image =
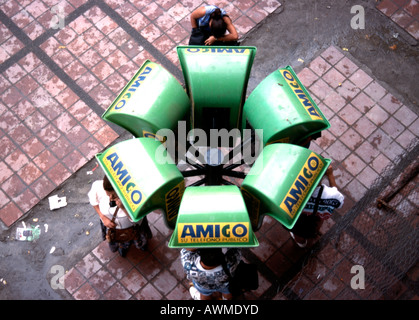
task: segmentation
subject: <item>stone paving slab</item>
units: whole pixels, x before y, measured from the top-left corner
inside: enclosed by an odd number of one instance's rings
[[[297,74],[333,126],[310,146],[313,151],[332,159],[337,183],[345,197],[344,207],[338,210],[336,216],[323,225],[321,232],[325,237],[333,230],[340,219],[353,215],[354,225],[348,227],[336,243],[328,242],[314,254],[310,254],[310,248],[302,249],[297,247],[285,229],[273,218],[265,217],[262,228],[256,234],[260,244],[258,248],[246,249],[246,260],[258,264],[260,285],[257,290],[245,293],[241,298],[246,300],[265,299],[281,300],[294,299],[316,300],[321,299],[376,299],[389,297],[389,291],[386,297],[377,282],[368,281],[364,290],[351,289],[351,268],[356,264],[368,264],[369,271],[373,270],[370,264],[377,263],[376,254],[365,245],[374,242],[377,246],[381,240],[372,226],[380,226],[378,209],[359,213],[354,208],[386,170],[396,164],[401,155],[418,145],[418,117],[389,90],[384,87],[348,53],[331,45]],[[65,276],[66,290],[75,299],[162,299],[191,300],[188,290],[189,285],[183,273],[178,251],[167,247],[171,232],[165,227],[160,214],[154,212],[149,215],[154,237],[147,253],[131,248],[127,259],[122,259],[116,254],[111,254],[103,241]],[[400,198],[393,205],[402,205],[405,214],[411,216],[412,226],[417,229],[417,222],[414,218],[419,206],[418,194],[411,196],[403,205]],[[418,297],[404,286],[390,298],[404,297],[408,299]],[[96,278],[99,272],[107,278],[98,283]],[[417,177],[408,189],[417,188]],[[390,281],[400,285],[395,276]],[[295,268],[304,261],[301,271]],[[390,242],[386,241],[380,245],[390,246]],[[387,269],[380,272],[388,277]],[[229,179],[239,185],[240,180]],[[417,281],[413,273],[411,281]],[[89,270],[88,275],[82,270]]]
[[[187,44],[191,28],[189,18],[190,12],[205,3],[199,0],[134,0],[130,1],[110,0],[102,1],[58,0],[34,1],[0,0],[0,147],[3,151],[0,157],[0,221],[8,228],[91,159],[114,141],[122,131],[114,126],[110,126],[101,119],[102,112],[107,109],[123,87],[144,62],[149,59],[162,65],[178,78],[182,78],[175,46]],[[273,0],[249,1],[228,1],[218,0],[212,2],[226,9],[233,21],[241,37],[280,6],[280,2]],[[63,20],[63,27],[59,24],[61,16]]]
[[[419,1],[415,0],[384,0],[376,5],[377,9],[389,18],[417,40],[419,40]]]

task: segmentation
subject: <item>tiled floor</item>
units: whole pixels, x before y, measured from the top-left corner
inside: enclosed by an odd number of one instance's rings
[[[376,6],[380,11],[387,16],[394,22],[398,24],[402,29],[404,29],[412,36],[417,40],[419,40],[419,1],[415,0],[383,0]]]
[[[177,45],[187,44],[190,30],[189,14],[204,3],[200,0],[164,1],[75,0],[61,1],[56,0],[34,1],[1,0],[0,5],[0,145],[2,152],[0,159],[0,220],[6,227],[10,226],[75,172],[118,137],[119,128],[112,128],[102,120],[101,116],[124,86],[146,59],[158,62],[179,78],[181,74],[175,49]],[[241,37],[281,5],[277,0],[247,1],[221,1],[212,2],[225,8],[234,22]]]
[[[419,118],[390,92],[378,83],[373,76],[366,73],[349,54],[331,45],[306,67],[298,75],[332,125],[310,149],[332,159],[338,186],[346,196],[344,207],[321,228],[324,240],[315,244],[315,251],[298,248],[283,227],[272,218],[266,216],[262,227],[256,234],[261,246],[244,251],[246,259],[258,265],[260,285],[257,290],[245,294],[242,299],[341,299],[418,298],[417,294],[405,285],[417,280],[417,257],[400,254],[395,257],[406,262],[404,272],[412,268],[410,277],[403,284],[397,276],[389,276],[388,264],[395,263],[391,258],[379,257],[378,247],[389,248],[395,239],[383,237],[379,232],[388,221],[385,214],[376,208],[375,201],[367,203],[362,210],[357,210],[357,206],[373,187],[375,180],[396,162],[403,153],[418,144],[419,129]],[[165,227],[160,214],[150,213],[150,220],[154,235],[147,253],[132,248],[127,259],[120,258],[118,254],[110,254],[105,242],[101,243],[81,261],[69,271],[65,278],[66,290],[76,299],[191,299],[187,290],[188,284],[181,267],[178,250],[169,249],[167,245],[171,232]],[[415,216],[419,206],[419,196],[414,192],[404,202],[403,197],[396,197],[390,204],[395,208],[403,207],[403,216],[398,216],[411,228],[417,229],[417,220]],[[353,290],[351,286],[351,268],[355,265],[364,265],[369,274],[365,289]],[[417,176],[405,189],[406,194],[417,188],[419,182]],[[398,212],[390,216],[393,222]],[[379,265],[384,260],[387,267]],[[418,243],[410,243],[414,249]],[[411,166],[418,166],[417,160]],[[393,189],[399,179],[395,179]],[[338,233],[338,239],[333,238]]]
[[[188,14],[203,3],[199,0],[108,0],[0,1],[0,146],[3,152],[0,157],[0,218],[7,228],[101,150],[114,141],[122,131],[118,128],[109,126],[99,117],[145,59],[149,59],[163,65],[177,78],[181,77],[175,46],[186,43],[190,29]],[[319,55],[298,75],[333,126],[311,147],[314,151],[333,159],[338,184],[346,197],[344,207],[321,229],[325,240],[316,245],[316,253],[306,257],[312,251],[299,249],[278,222],[268,217],[257,235],[261,246],[244,252],[246,259],[257,264],[260,276],[260,289],[245,295],[245,299],[349,299],[354,298],[375,299],[383,296],[382,284],[371,275],[381,268],[367,269],[367,288],[363,291],[353,291],[350,286],[350,268],[355,264],[376,264],[381,255],[374,248],[391,244],[382,235],[386,215],[376,209],[358,210],[358,205],[373,188],[375,180],[404,153],[412,149],[419,136],[419,119],[407,106],[400,102],[391,90],[384,87],[346,52],[332,46]],[[146,252],[131,249],[126,259],[110,253],[104,241],[68,271],[65,277],[65,289],[70,299],[189,299],[188,286],[179,262],[178,251],[166,247],[170,234],[158,213],[150,213],[149,219],[154,236]],[[211,1],[226,9],[242,36],[281,5],[273,0],[249,1],[222,1]],[[417,178],[408,184],[405,196],[396,196],[390,204],[396,208],[402,207],[406,220],[417,226],[413,213],[418,211]],[[417,298],[417,292],[411,290],[410,281],[418,281],[418,267],[399,265],[393,269],[408,270],[408,277],[391,297]],[[412,0],[403,10],[415,18],[414,6],[417,2]],[[343,224],[348,227],[336,241],[333,237]],[[59,27],[61,9],[65,14],[64,29]],[[408,2],[394,1],[401,7]]]

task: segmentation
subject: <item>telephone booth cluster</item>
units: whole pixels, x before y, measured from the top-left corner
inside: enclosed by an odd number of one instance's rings
[[[169,244],[170,248],[229,247],[255,247],[259,245],[255,233],[262,225],[264,216],[269,215],[288,228],[293,227],[306,203],[331,162],[305,147],[305,142],[331,126],[290,66],[276,70],[262,81],[246,99],[247,84],[257,49],[253,47],[220,47],[178,46],[177,51],[185,82],[184,86],[162,66],[147,60],[101,117],[123,128],[132,134],[134,138],[115,144],[95,157],[109,179],[132,219],[138,221],[151,212],[158,209],[164,212],[164,220],[167,227],[173,230]],[[246,157],[242,154],[245,149],[255,156],[247,173],[235,170],[246,162]],[[185,186],[185,177],[201,177],[193,184]],[[179,162],[188,164],[193,170],[180,170]],[[233,184],[224,177],[233,177],[241,183]],[[221,138],[211,139],[218,132]],[[238,155],[239,160],[231,160]]]

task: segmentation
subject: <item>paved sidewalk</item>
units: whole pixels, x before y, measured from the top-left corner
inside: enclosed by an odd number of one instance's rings
[[[374,182],[399,160],[401,155],[418,145],[419,119],[413,112],[358,65],[351,55],[331,45],[304,68],[298,75],[331,123],[331,129],[322,133],[322,137],[311,146],[312,150],[333,160],[337,184],[346,196],[344,206],[333,219],[327,221],[321,231],[325,239],[329,239],[342,218],[351,219],[344,226],[344,231],[338,240],[317,243],[315,255],[308,249],[301,249],[296,246],[286,230],[274,219],[266,216],[262,228],[256,234],[261,246],[245,251],[245,258],[259,266],[260,286],[256,291],[245,294],[242,299],[409,299],[419,296],[405,285],[397,294],[382,286],[383,278],[375,279],[371,274],[377,272],[389,282],[388,286],[400,284],[400,279],[394,276],[390,277],[388,271],[371,267],[377,257],[377,252],[367,246],[372,243],[388,249],[392,242],[378,234],[376,228],[383,228],[383,212],[377,209],[374,201],[369,209],[362,212],[356,211],[356,205],[374,186]],[[66,291],[76,299],[190,299],[188,287],[179,259],[179,251],[167,248],[171,233],[164,225],[163,219],[156,213],[150,213],[150,220],[154,235],[149,250],[145,253],[132,247],[126,259],[111,253],[103,241],[65,276]],[[419,204],[419,194],[415,193],[406,199],[399,198],[390,204],[395,207],[402,207],[405,221],[413,230],[417,230],[416,214]],[[367,263],[366,270],[371,273],[364,290],[352,290],[350,283],[352,266]],[[413,261],[409,260],[402,271],[418,270],[417,258],[414,254]],[[408,187],[406,193],[419,188],[417,177]],[[413,283],[419,279],[414,271],[409,281]],[[414,242],[410,245],[417,248],[418,243]],[[240,184],[241,180],[230,180]]]
[[[415,0],[384,0],[379,2],[376,7],[380,11],[408,33],[417,40],[419,40],[419,1]]]
[[[28,1],[0,0],[0,96],[0,145],[3,152],[0,157],[0,220],[9,227],[91,159],[116,139],[122,130],[103,121],[100,117],[147,58],[162,65],[178,78],[182,79],[175,46],[187,44],[190,32],[190,13],[204,3],[200,1],[174,0],[140,1],[92,0],[88,1],[70,0]],[[212,1],[227,10],[241,37],[281,5],[276,0],[250,1]],[[62,15],[64,24],[62,29],[59,23]]]
[[[111,144],[124,132],[118,127],[106,123],[99,117],[146,58],[165,66],[178,79],[182,78],[175,47],[187,43],[190,27],[188,14],[203,3],[198,0],[146,0],[34,1],[0,0],[0,146],[3,152],[0,157],[0,222],[8,228],[102,150]],[[333,160],[337,183],[346,197],[344,207],[323,226],[321,239],[305,250],[298,248],[285,230],[273,219],[267,217],[261,230],[256,233],[260,247],[244,250],[245,258],[259,266],[260,288],[244,295],[243,299],[418,299],[419,267],[417,263],[417,215],[419,203],[417,173],[411,180],[403,177],[417,165],[417,159],[403,159],[406,154],[418,154],[419,118],[392,89],[380,83],[372,73],[341,48],[331,46],[315,56],[298,75],[332,125],[312,146],[312,150]],[[78,262],[68,267],[64,282],[63,299],[151,299],[189,300],[188,285],[180,265],[178,250],[168,249],[167,244],[171,234],[158,213],[153,212],[148,215],[154,236],[146,252],[132,248],[125,259],[109,252],[105,242],[100,242]],[[211,1],[227,9],[242,37],[282,5],[276,0],[249,1]],[[366,289],[351,289],[351,268],[355,265],[365,266]],[[66,13],[64,29],[51,29],[51,20],[61,7]],[[389,208],[377,209],[376,198],[388,199]],[[387,185],[400,190],[394,197],[388,197]],[[392,181],[385,177],[397,166],[398,170],[391,175]]]

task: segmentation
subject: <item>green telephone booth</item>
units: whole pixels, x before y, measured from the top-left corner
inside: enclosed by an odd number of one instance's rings
[[[246,128],[247,122],[255,129],[263,129],[263,137],[259,137],[263,142],[263,146],[273,143],[279,142],[297,144],[301,143],[308,137],[330,127],[330,124],[300,81],[292,68],[288,67],[277,70],[264,79],[253,91],[249,96],[244,105],[243,110],[242,128]]]
[[[237,186],[206,186],[202,187],[188,187],[185,191],[179,211],[176,226],[169,243],[169,248],[226,247],[255,247],[259,245],[255,235],[254,235],[247,210],[242,196],[240,190]]]
[[[197,128],[202,129],[208,134],[210,129],[225,129],[230,130],[234,128],[240,129],[242,112],[242,108],[244,103],[249,76],[256,51],[256,47],[178,46],[177,50],[187,89],[192,105],[191,114],[191,125],[193,129]]]
[[[150,137],[154,138],[158,130],[163,129],[175,129],[179,121],[187,119],[190,108],[190,101],[185,91],[173,75],[161,66],[147,59],[138,71],[101,117],[106,120],[116,124],[127,130],[136,137]]]
[[[323,176],[331,161],[324,158],[312,151],[306,148],[290,144],[281,143],[277,143],[266,146],[245,178],[241,186],[241,190],[247,206],[249,214],[254,230],[259,229],[262,223],[264,214],[271,216],[288,228],[293,227],[311,195]]]
[[[160,159],[156,156],[163,145],[160,141],[147,138],[134,138],[119,143],[96,155],[98,161],[133,221],[137,222],[153,210],[158,209],[162,209],[165,213],[165,221],[168,227],[172,229],[175,227],[179,207],[185,187],[183,177],[175,164],[166,163],[164,159]]]

